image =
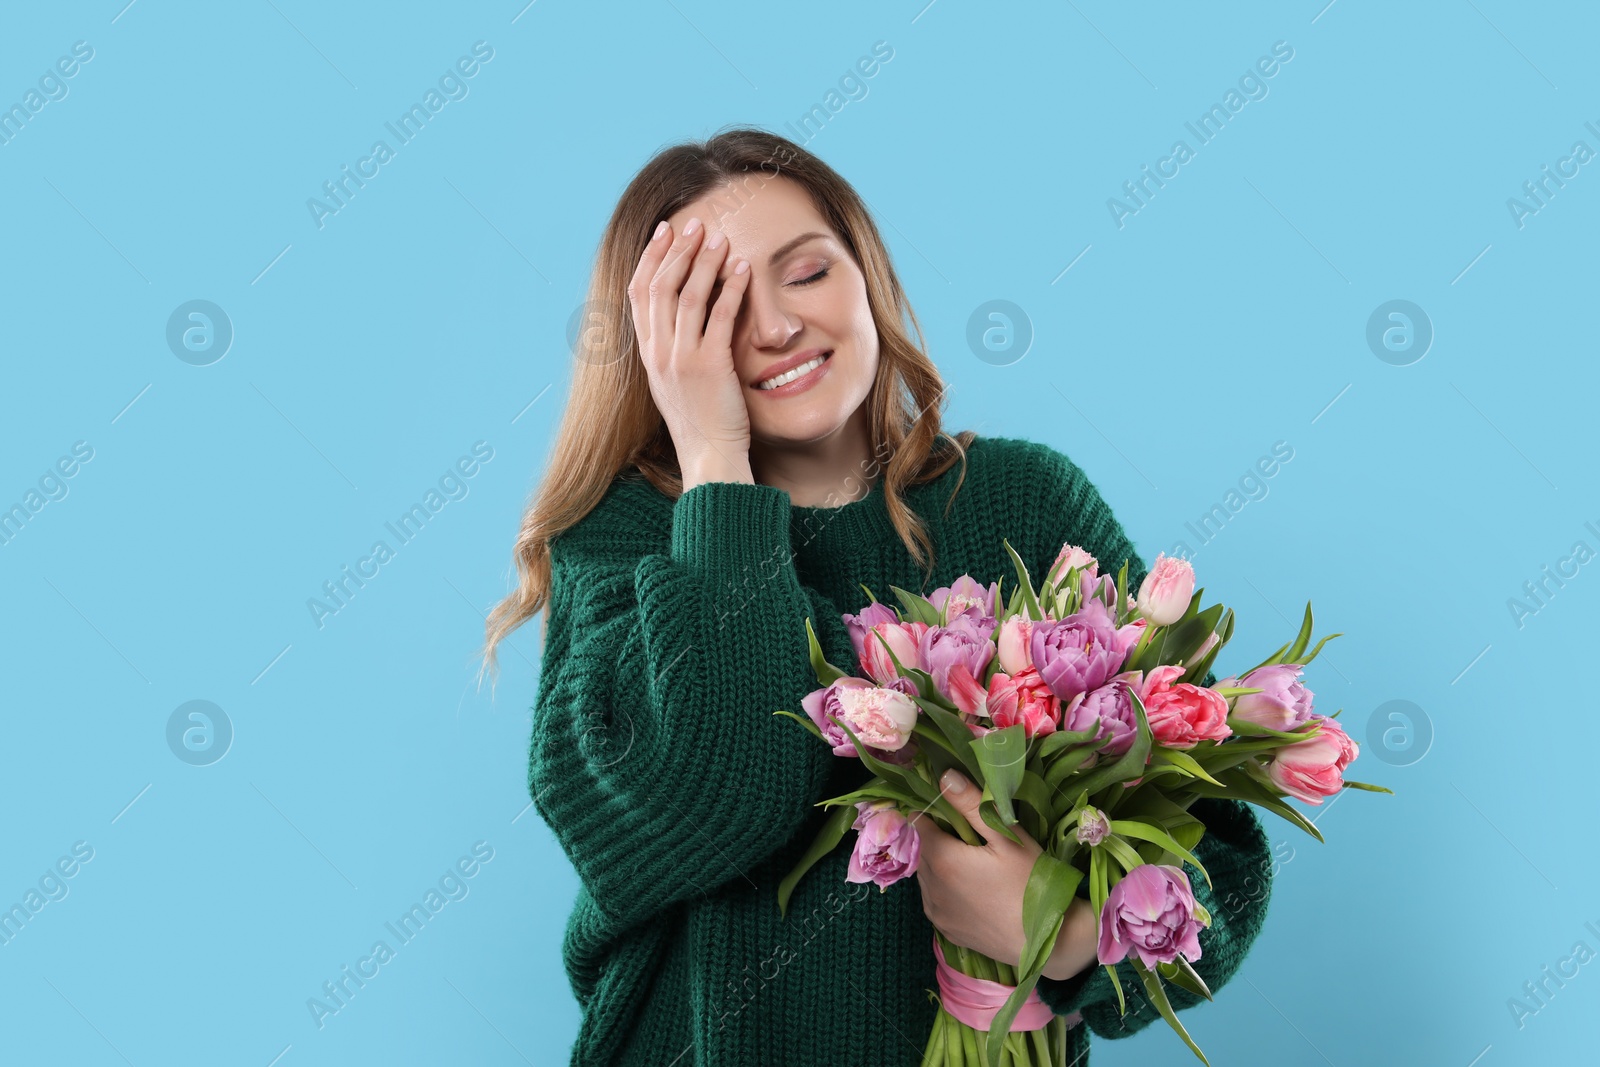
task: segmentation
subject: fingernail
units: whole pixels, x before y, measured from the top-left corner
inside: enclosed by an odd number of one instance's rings
[[[959,793],[965,790],[966,784],[964,777],[958,774],[953,768],[943,773],[941,780],[945,789],[952,793]]]
[[[652,236],[652,240],[657,240],[668,230],[668,223],[663,219],[658,225]]]
[[[690,236],[697,232],[700,225],[700,221],[697,217],[693,217],[687,222],[682,233],[686,236]]]

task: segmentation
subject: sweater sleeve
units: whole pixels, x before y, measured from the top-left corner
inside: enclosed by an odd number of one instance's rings
[[[804,623],[808,617],[832,663],[852,647],[836,607],[797,579],[790,539],[790,498],[784,490],[758,484],[713,482],[692,487],[673,504],[669,550],[636,555],[596,547],[594,536],[562,548],[562,537],[552,545],[552,593],[530,745],[529,790],[601,914],[626,928],[678,902],[740,880],[755,884],[750,870],[781,848],[800,828],[826,784],[833,753],[797,723],[772,713],[781,707],[801,715],[800,698],[815,687]]]

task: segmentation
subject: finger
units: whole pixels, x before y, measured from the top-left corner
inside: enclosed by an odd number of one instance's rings
[[[635,331],[642,350],[651,335],[648,311],[649,303],[649,283],[655,274],[671,243],[673,232],[671,225],[663,219],[657,230],[648,241],[627,287],[627,293],[632,309]]]
[[[675,323],[676,337],[684,352],[699,351],[707,323],[706,312],[707,297],[730,247],[724,233],[716,232],[707,235],[705,241],[695,253],[689,274],[679,293]]]
[[[748,262],[740,258],[733,266],[733,270],[724,281],[722,289],[712,306],[710,320],[707,325],[705,335],[706,343],[719,351],[731,350],[733,329],[743,297],[747,290],[751,274]]]
[[[652,335],[659,342],[670,342],[670,348],[661,349],[664,356],[677,349],[678,341],[674,334],[680,289],[692,263],[692,257],[704,235],[704,227],[696,217],[685,224],[685,231],[676,237],[649,283],[650,304],[649,322]]]
[[[972,828],[986,843],[993,844],[995,838],[999,836],[982,818],[979,812],[982,792],[963,774],[953,767],[946,770],[940,780],[941,793]]]

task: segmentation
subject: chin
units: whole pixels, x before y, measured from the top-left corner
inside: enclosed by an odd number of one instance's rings
[[[780,425],[752,426],[752,436],[765,443],[778,444],[806,444],[825,438],[843,428],[849,420],[848,414],[840,411],[809,411],[802,413],[791,413],[792,417],[786,420]]]

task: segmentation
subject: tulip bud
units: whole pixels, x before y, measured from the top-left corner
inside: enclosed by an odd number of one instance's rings
[[[1168,557],[1163,553],[1158,556],[1153,568],[1141,583],[1136,602],[1138,613],[1154,625],[1170,625],[1182,617],[1187,609],[1193,595],[1195,578],[1192,566],[1180,557]]]
[[[1083,809],[1079,815],[1079,823],[1076,833],[1077,841],[1092,846],[1098,846],[1110,832],[1110,820],[1103,811],[1091,806]]]

